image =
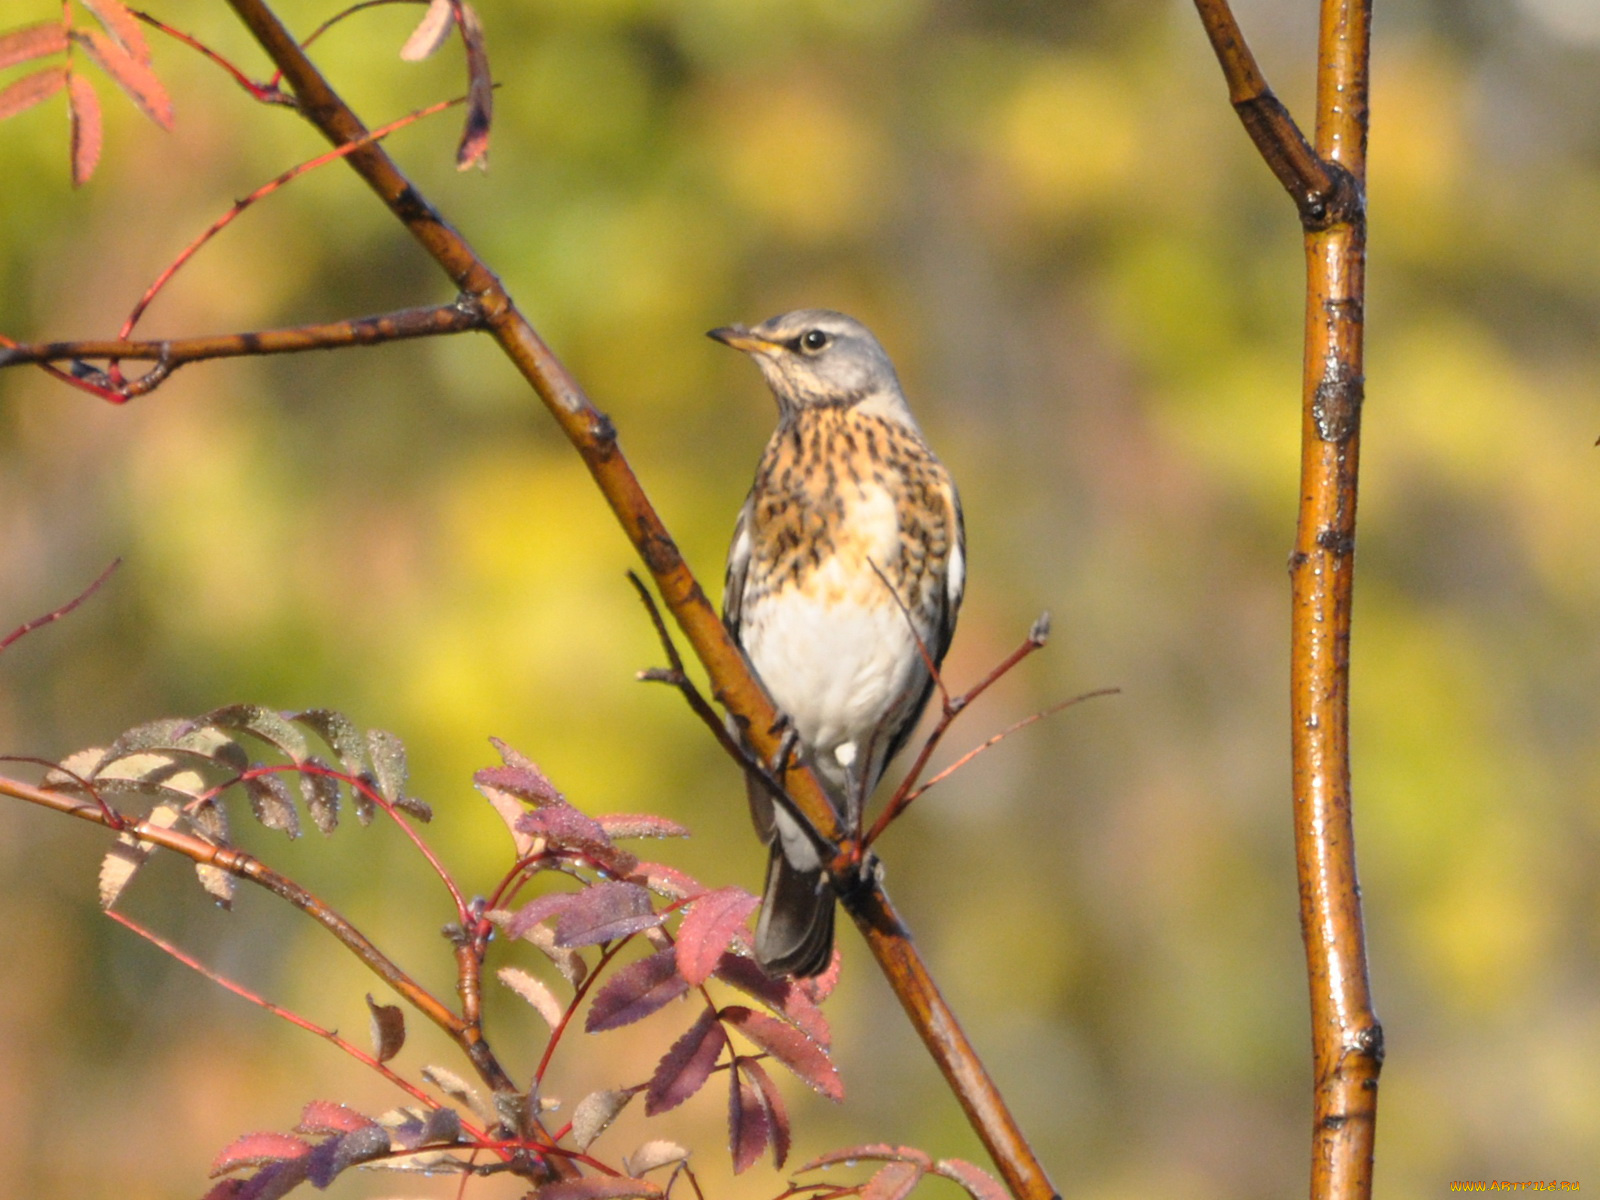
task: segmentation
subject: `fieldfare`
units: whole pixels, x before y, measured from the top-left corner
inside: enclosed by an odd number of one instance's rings
[[[907,404],[894,368],[876,338],[858,321],[832,310],[810,309],[783,314],[750,328],[734,324],[708,335],[753,357],[778,401],[778,421],[737,522],[728,562],[723,618],[788,724],[799,753],[818,775],[848,835],[859,836],[865,801],[917,722],[935,684],[928,663],[940,664],[951,640],[964,586],[964,532],[959,498],[948,472],[928,446]],[[834,899],[817,846],[799,822],[752,774],[748,794],[757,830],[772,849],[754,950],[768,973],[807,976],[822,972],[832,959]]]

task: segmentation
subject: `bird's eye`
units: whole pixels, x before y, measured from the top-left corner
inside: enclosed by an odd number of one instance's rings
[[[803,349],[810,353],[815,353],[820,351],[830,344],[831,338],[827,333],[819,329],[811,329],[801,336],[800,342]]]

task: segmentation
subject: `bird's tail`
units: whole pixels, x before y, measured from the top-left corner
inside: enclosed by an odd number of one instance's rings
[[[835,896],[820,870],[802,870],[789,863],[779,843],[773,843],[761,911],[756,930],[755,955],[769,975],[814,976],[826,970],[832,959]]]

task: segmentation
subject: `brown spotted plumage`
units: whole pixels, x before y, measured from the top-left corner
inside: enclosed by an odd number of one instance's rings
[[[961,510],[953,483],[913,420],[890,361],[871,333],[848,316],[825,310],[800,310],[747,329],[736,325],[710,335],[753,356],[778,400],[779,419],[737,523],[729,558],[724,618],[798,738],[801,753],[818,774],[847,829],[858,831],[863,805],[891,759],[909,736],[934,686],[926,661],[941,662],[953,631],[965,579]],[[772,973],[810,975],[825,969],[831,957],[834,898],[815,847],[793,817],[752,780],[749,798],[758,829],[771,847],[766,893],[756,939],[757,956]]]

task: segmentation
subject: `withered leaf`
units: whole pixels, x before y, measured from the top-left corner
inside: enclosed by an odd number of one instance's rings
[[[672,1109],[696,1093],[708,1079],[728,1041],[714,1009],[707,1008],[690,1028],[681,1035],[660,1061],[648,1084],[646,1099],[646,1114],[652,1115]]]
[[[527,972],[514,966],[507,966],[499,969],[497,975],[501,982],[530,1004],[546,1021],[554,1029],[560,1025],[564,1014],[564,1007],[546,984]]]
[[[631,1100],[635,1093],[630,1090],[603,1090],[586,1095],[575,1107],[572,1118],[571,1137],[579,1151],[586,1150]]]
[[[467,114],[461,139],[458,145],[456,161],[459,170],[482,164],[487,155],[492,117],[494,87],[485,42],[483,25],[474,8],[463,0],[459,5],[460,27],[465,48],[469,79]]]
[[[454,26],[454,15],[451,0],[431,0],[428,8],[421,20],[408,37],[400,52],[400,58],[405,61],[422,61],[432,56],[443,46]]]
[[[138,869],[145,863],[156,848],[152,843],[138,839],[135,830],[121,833],[102,861],[99,879],[99,897],[102,908],[110,908],[118,899]],[[159,805],[139,826],[163,829],[172,828],[180,819],[181,815],[178,809],[169,805]]]
[[[595,996],[585,1020],[585,1030],[592,1033],[617,1028],[639,1020],[686,993],[689,986],[678,971],[674,951],[670,947],[631,963],[619,970],[603,985]]]
[[[404,1013],[398,1006],[377,1003],[369,993],[366,998],[371,1020],[371,1034],[374,1047],[374,1055],[380,1063],[387,1062],[400,1052],[406,1037]]]

